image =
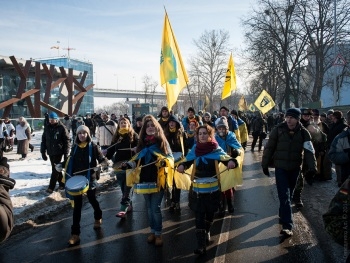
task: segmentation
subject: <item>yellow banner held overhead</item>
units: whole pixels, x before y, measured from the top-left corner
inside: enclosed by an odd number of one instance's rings
[[[229,59],[227,73],[226,71],[225,81],[222,93],[222,100],[230,96],[232,91],[236,90],[237,86],[236,85],[236,76],[234,64],[232,56],[232,54],[231,54]]]
[[[268,91],[263,90],[259,96],[254,103],[255,106],[264,114],[270,110],[275,106],[275,103],[272,98],[267,92]]]
[[[210,103],[209,97],[206,95],[205,94],[205,98],[203,110],[206,110]]]
[[[244,111],[248,110],[247,102],[246,101],[243,95],[242,95],[238,103],[238,109],[242,111]]]
[[[177,100],[178,96],[182,90],[187,84],[189,82],[186,70],[183,63],[178,45],[167,15],[165,12],[162,40],[161,48],[160,67],[160,74],[161,84],[166,90],[167,102],[169,110],[173,107]]]

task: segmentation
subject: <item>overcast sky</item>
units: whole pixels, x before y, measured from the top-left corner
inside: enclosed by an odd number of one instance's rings
[[[210,0],[192,1],[178,0],[166,1],[140,0],[136,1],[104,0],[95,1],[89,0],[82,1],[72,0],[49,1],[39,0],[34,1],[23,0],[1,1],[0,24],[2,39],[0,43],[0,55],[9,56],[13,55],[19,58],[27,59],[31,58],[35,59],[66,55],[68,47],[76,49],[70,51],[70,57],[92,62],[94,66],[96,88],[109,88],[130,89],[141,89],[143,76],[148,75],[159,82],[159,61],[165,6],[183,58],[186,67],[189,58],[196,52],[193,40],[198,38],[206,31],[224,29],[230,32],[230,48],[236,50],[243,46],[243,33],[240,22],[241,18],[247,15],[256,0],[230,0],[214,1]],[[239,61],[238,57],[233,53],[234,61]],[[60,49],[49,49],[59,44]]]

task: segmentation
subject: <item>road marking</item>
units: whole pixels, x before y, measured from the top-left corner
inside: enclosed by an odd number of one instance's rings
[[[220,235],[219,237],[218,244],[215,257],[214,263],[224,263],[225,261],[226,254],[229,236],[230,230],[231,220],[232,216],[226,216],[228,217],[224,217]]]

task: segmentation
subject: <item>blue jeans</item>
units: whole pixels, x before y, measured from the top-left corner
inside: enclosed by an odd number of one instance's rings
[[[293,226],[292,214],[291,199],[294,190],[296,185],[297,179],[300,173],[300,169],[289,171],[279,168],[275,168],[275,173],[277,190],[280,203],[279,213],[280,219],[282,223],[283,229],[287,229],[292,230]]]
[[[162,188],[159,192],[150,194],[144,194],[144,198],[147,206],[147,210],[149,223],[151,229],[151,233],[153,233],[156,235],[161,235],[162,231],[162,220],[161,207],[161,203],[164,195],[164,191]]]

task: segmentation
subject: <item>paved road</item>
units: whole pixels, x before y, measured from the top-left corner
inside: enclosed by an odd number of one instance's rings
[[[285,262],[341,262],[340,257],[341,248],[335,247],[338,254],[334,255],[334,251],[326,251],[316,238],[313,230],[301,212],[294,213],[296,224],[293,238],[285,239],[279,234],[281,227],[277,222],[278,200],[273,176],[269,178],[262,174],[260,164],[261,153],[247,151],[245,156],[244,175],[244,185],[236,190],[235,212],[233,216],[228,215],[224,218],[217,218],[213,226],[212,235],[212,241],[208,248],[207,255],[199,258],[192,253],[196,243],[194,232],[194,219],[193,214],[187,206],[186,191],[182,192],[181,215],[172,215],[163,207],[164,246],[160,248],[147,244],[146,238],[149,231],[146,214],[146,210],[142,195],[134,195],[134,211],[127,219],[121,220],[115,217],[116,210],[118,206],[120,194],[119,188],[114,185],[100,193],[99,199],[103,212],[103,228],[98,231],[92,230],[93,222],[92,209],[87,202],[83,207],[83,212],[81,224],[81,244],[74,247],[68,247],[67,242],[70,235],[70,227],[72,220],[72,210],[68,208],[51,218],[46,218],[45,222],[32,229],[24,231],[9,238],[5,243],[0,246],[0,257],[2,262],[134,262]],[[317,216],[314,220],[321,221]]]

